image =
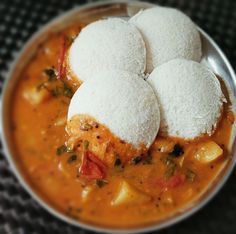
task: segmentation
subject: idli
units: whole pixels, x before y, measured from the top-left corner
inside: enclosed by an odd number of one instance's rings
[[[123,71],[110,70],[108,71],[101,71],[100,73],[94,74],[88,81],[83,83],[79,89],[75,93],[69,106],[68,117],[68,121],[70,121],[74,115],[87,115],[92,117],[99,123],[104,125],[116,136],[120,139],[131,144],[135,148],[139,148],[141,144],[148,148],[149,148],[156,136],[159,129],[160,118],[158,102],[155,94],[150,85],[136,74]]]
[[[214,131],[219,120],[223,109],[223,102],[225,99],[221,89],[220,83],[213,72],[208,68],[196,62],[183,59],[175,59],[156,68],[150,75],[148,81],[155,91],[157,96],[160,107],[161,121],[161,125],[160,129],[162,134],[182,138],[193,139],[202,135],[205,134],[211,135]]]
[[[176,9],[164,7],[154,7],[140,12],[131,18],[130,21],[133,24],[139,29],[144,39],[146,45],[147,55],[147,72],[151,73],[153,69],[162,64],[175,58],[179,57],[196,61],[200,61],[202,52],[201,51],[201,41],[200,36],[198,30],[196,26],[187,15]]]
[[[146,68],[146,50],[144,41],[140,33],[135,26],[124,20],[116,18],[109,19],[101,20],[92,23],[85,27],[79,34],[70,47],[68,54],[68,60],[69,68],[78,80],[83,81],[89,80],[92,77],[96,79],[98,77],[93,75],[101,70],[114,69],[122,70],[139,74],[143,74]]]

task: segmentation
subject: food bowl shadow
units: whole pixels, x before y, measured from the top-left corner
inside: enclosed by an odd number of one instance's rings
[[[17,165],[16,154],[13,143],[11,140],[11,135],[12,127],[9,120],[11,112],[13,93],[21,73],[26,64],[34,55],[34,53],[39,45],[48,38],[51,33],[57,32],[78,21],[88,23],[101,18],[112,17],[121,17],[126,18],[131,16],[138,12],[139,10],[155,6],[153,4],[135,1],[106,1],[102,2],[89,4],[76,8],[61,15],[50,22],[33,35],[29,41],[25,45],[21,52],[17,56],[6,78],[1,99],[1,136],[3,144],[3,150],[5,155],[11,166],[12,170],[22,185],[37,202],[54,216],[68,223],[78,227],[98,232],[107,233],[140,233],[163,229],[189,217],[209,202],[225,183],[233,169],[235,163],[236,153],[236,145],[235,136],[231,136],[231,153],[230,158],[222,171],[217,177],[212,185],[195,201],[173,215],[156,223],[153,223],[144,227],[140,227],[125,229],[121,229],[109,227],[102,227],[89,223],[80,222],[68,217],[46,203],[29,184]],[[223,52],[216,44],[202,29],[198,28],[201,35],[203,50],[203,56],[201,62],[210,68],[218,75],[224,79],[229,88],[231,100],[234,102],[236,93],[236,76],[231,66]]]

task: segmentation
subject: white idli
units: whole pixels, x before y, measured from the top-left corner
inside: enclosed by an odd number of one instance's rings
[[[206,133],[211,136],[218,122],[222,112],[224,98],[219,81],[216,77],[213,72],[206,67],[196,62],[183,59],[175,59],[156,68],[149,76],[148,81],[155,90],[160,105],[161,121],[161,126],[160,128],[161,132],[170,136],[191,139],[198,137]]]
[[[72,71],[79,80],[85,81],[91,78],[95,74],[101,70],[114,69],[118,69],[140,74],[144,73],[146,66],[146,51],[145,44],[139,31],[130,23],[121,19],[115,18],[110,19],[100,20],[90,24],[83,29],[72,44],[68,54],[68,58],[69,66]]]
[[[162,64],[172,59],[179,57],[197,61],[200,61],[202,52],[201,51],[201,43],[200,36],[198,30],[196,26],[191,20],[188,16],[178,10],[172,8],[162,7],[155,7],[140,12],[131,18],[130,21],[132,23],[139,29],[144,39],[146,45],[147,55],[147,72],[150,73],[153,69]]]
[[[105,125],[114,135],[131,144],[137,149],[144,144],[147,148],[151,145],[155,138],[159,129],[160,117],[159,112],[159,108],[156,95],[148,83],[135,74],[122,71],[113,71],[105,71],[95,74],[96,78],[94,77],[83,83],[80,88],[76,91],[69,106],[68,119],[69,120],[74,116],[80,114],[88,115],[96,119],[100,123]]]

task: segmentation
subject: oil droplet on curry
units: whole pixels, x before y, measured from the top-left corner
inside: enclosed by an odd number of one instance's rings
[[[130,145],[113,136],[107,128],[89,116],[76,116],[67,125],[67,112],[71,97],[75,91],[80,85],[66,69],[66,50],[83,26],[73,26],[60,33],[52,33],[45,42],[38,47],[34,57],[25,67],[15,91],[15,96],[12,111],[12,134],[17,154],[17,161],[22,172],[28,182],[39,195],[50,205],[72,218],[102,226],[121,228],[144,226],[161,220],[173,215],[181,209],[187,206],[203,193],[223,168],[229,158],[227,150],[234,121],[234,116],[230,109],[228,104],[224,104],[222,117],[215,132],[212,136],[205,136],[191,142],[158,136],[149,151],[141,150],[136,152]]]

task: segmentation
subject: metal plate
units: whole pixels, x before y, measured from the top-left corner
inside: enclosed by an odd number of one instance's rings
[[[19,191],[16,196],[13,189],[12,195],[7,197],[20,197],[21,205],[25,208],[26,217],[22,220],[20,217],[19,212],[13,219],[18,220],[17,225],[13,224],[13,226],[19,227],[20,231],[22,222],[24,226],[34,226],[33,223],[34,221],[39,227],[39,223],[41,228],[36,229],[40,234],[40,230],[45,230],[44,224],[48,223],[50,227],[48,230],[53,227],[52,231],[53,230],[58,233],[60,230],[64,230],[64,233],[72,232],[72,228],[55,220],[44,211],[39,211],[43,213],[38,214],[34,211],[41,209],[26,195],[19,195]],[[216,45],[202,32],[203,37],[204,51],[205,57],[204,61],[208,63],[209,66],[213,68],[214,71],[226,79],[232,87],[236,88],[235,87],[236,81],[232,70],[230,66],[224,56]],[[4,207],[5,205],[6,210],[9,210],[9,202],[5,204],[1,202],[3,200],[0,200],[0,203],[5,211]],[[5,180],[5,184],[9,187],[12,183],[13,185],[17,184],[15,180],[11,180],[14,182],[10,182]],[[31,202],[25,202],[29,208],[24,207],[24,198],[28,198],[26,200]],[[0,199],[3,197],[5,200],[9,200],[9,198],[4,198],[4,193],[0,193]],[[24,194],[18,184],[18,190],[14,189],[17,191],[20,190],[20,194]],[[15,210],[14,200],[11,210]],[[28,221],[26,223],[31,225],[24,225],[24,220]],[[33,52],[28,50],[29,54],[27,55],[30,59],[30,53]],[[10,84],[14,86],[13,79]],[[4,170],[8,173],[10,174],[8,169]],[[118,14],[119,8],[120,7],[116,8]],[[65,227],[60,229],[58,226]],[[39,217],[39,219],[35,218],[30,217]],[[31,207],[38,207],[34,209]],[[7,219],[3,217],[2,220]],[[40,225],[39,220],[42,221]],[[7,193],[10,190],[8,188]],[[21,209],[17,210],[21,212]],[[9,223],[8,227],[11,227]],[[10,96],[9,98],[8,102],[10,100]],[[232,168],[230,167],[228,171]],[[23,198],[20,196],[25,196]],[[28,43],[28,47],[30,46]],[[15,204],[17,204],[16,200]],[[63,25],[59,26],[62,27]],[[54,223],[54,225],[51,224]],[[235,93],[235,88],[234,90]],[[1,218],[1,213],[0,216]],[[77,231],[78,233],[78,228]],[[31,233],[33,232],[28,232]]]

